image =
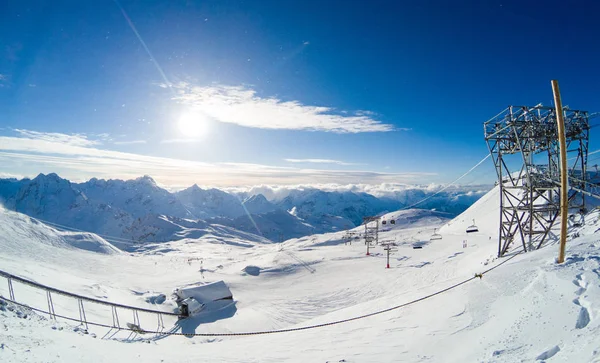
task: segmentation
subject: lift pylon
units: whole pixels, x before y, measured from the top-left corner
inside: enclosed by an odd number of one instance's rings
[[[533,250],[541,247],[547,239],[549,233],[559,214],[560,204],[560,180],[558,135],[555,108],[540,105],[532,106],[510,106],[492,119],[484,123],[484,135],[497,173],[500,192],[500,218],[498,256],[503,256],[515,241],[520,241],[525,251]],[[573,110],[563,106],[566,142],[569,162],[569,209],[585,210],[585,193],[587,182],[587,161],[589,137],[589,116],[587,111]]]

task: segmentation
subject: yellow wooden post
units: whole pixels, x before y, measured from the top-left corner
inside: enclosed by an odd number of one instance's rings
[[[560,153],[560,175],[561,183],[560,206],[561,220],[560,243],[558,263],[563,263],[565,258],[565,254],[567,230],[568,206],[568,182],[567,155],[565,133],[564,116],[560,93],[558,82],[557,80],[551,80],[556,110],[556,118],[557,122]]]

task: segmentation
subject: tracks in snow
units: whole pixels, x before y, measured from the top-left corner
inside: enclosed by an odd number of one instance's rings
[[[578,288],[575,295],[579,296],[573,300],[573,303],[581,307],[576,323],[575,328],[578,329],[583,329],[589,324],[591,320],[589,311],[591,307],[591,303],[586,299],[584,295],[586,292],[588,287],[588,283],[583,273],[581,273],[576,276],[576,279],[572,281]]]

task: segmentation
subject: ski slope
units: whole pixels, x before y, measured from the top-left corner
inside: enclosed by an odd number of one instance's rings
[[[399,211],[383,216],[404,222],[381,229],[380,240],[399,244],[387,270],[382,247],[376,247],[368,257],[362,240],[345,243],[343,232],[303,237],[278,244],[227,242],[209,235],[147,246],[139,253],[100,253],[96,250],[76,248],[65,235],[16,213],[3,211],[1,215],[0,264],[2,270],[78,294],[153,309],[172,311],[175,307],[170,298],[158,305],[156,297],[191,283],[224,281],[233,293],[234,303],[220,310],[183,321],[166,320],[164,324],[186,334],[261,331],[305,326],[354,317],[405,303],[454,285],[501,262],[496,258],[498,222],[498,189],[493,190],[452,221],[433,215],[412,225],[409,221],[426,212],[417,210]],[[554,261],[558,249],[554,241],[539,251],[520,255],[481,278],[401,309],[350,322],[304,331],[240,337],[202,337],[134,335],[121,331],[109,339],[101,339],[108,329],[91,327],[88,334],[66,322],[55,322],[7,304],[0,307],[0,358],[3,362],[40,361],[48,362],[83,361],[111,362],[120,361],[329,362],[566,362],[600,362],[599,302],[600,298],[600,242],[596,232],[600,226],[600,215],[595,210],[586,217],[586,225],[578,230],[580,237],[569,240],[566,263],[558,266]],[[19,285],[14,289],[17,300],[43,309],[46,302],[43,293]],[[56,299],[56,311],[77,316],[77,305],[65,299]],[[88,319],[110,319],[101,308],[88,307]],[[467,235],[464,230],[475,219],[480,232]],[[433,229],[438,228],[444,239],[428,242]],[[411,248],[416,241],[427,242],[421,250]],[[0,294],[7,296],[6,285],[0,280]]]

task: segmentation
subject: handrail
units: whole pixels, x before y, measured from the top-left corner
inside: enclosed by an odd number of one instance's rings
[[[179,316],[180,314],[173,312],[162,311],[143,308],[126,305],[98,299],[84,296],[62,290],[38,283],[0,270],[0,276],[28,285],[61,295],[92,302],[103,305],[112,306],[125,309],[134,310],[141,312],[160,314],[170,316]]]

